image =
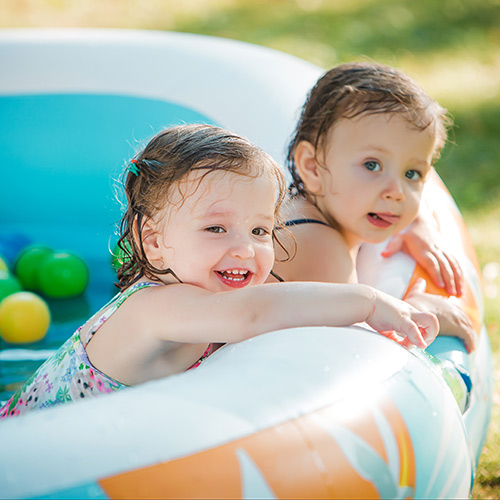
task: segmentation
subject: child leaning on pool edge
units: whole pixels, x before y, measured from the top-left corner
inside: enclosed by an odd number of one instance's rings
[[[286,224],[295,237],[296,253],[293,259],[281,263],[282,251],[277,247],[278,262],[273,270],[286,281],[314,281],[344,283],[357,283],[356,260],[362,242],[380,243],[399,232],[384,253],[393,253],[403,245],[428,270],[435,281],[445,278],[447,291],[452,295],[460,292],[462,276],[460,267],[455,258],[431,243],[439,240],[435,237],[424,240],[433,230],[439,237],[436,220],[417,218],[424,184],[428,178],[445,142],[449,121],[446,110],[433,100],[410,78],[396,69],[373,63],[348,63],[334,68],[320,78],[309,94],[289,146],[288,165],[292,180],[285,209]],[[465,312],[453,300],[425,293],[425,283],[422,279],[408,294],[407,301],[419,308],[436,314],[440,322],[440,332],[462,338],[468,351],[474,349],[475,333]],[[400,233],[411,224],[411,231]]]
[[[82,326],[26,383],[3,408],[1,415],[5,417],[105,393],[188,370],[199,365],[212,351],[214,343],[233,343],[274,330],[299,326],[346,326],[365,321],[378,331],[396,330],[420,348],[433,340],[439,328],[435,315],[419,311],[410,305],[364,285],[309,283],[264,284],[274,263],[273,241],[280,221],[279,210],[285,191],[282,173],[271,157],[246,140],[228,131],[208,125],[187,125],[166,129],[153,138],[131,163],[126,173],[125,188],[128,206],[121,223],[121,247],[129,254],[118,273],[120,293]]]

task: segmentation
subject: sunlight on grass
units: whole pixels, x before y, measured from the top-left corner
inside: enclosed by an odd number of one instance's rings
[[[499,498],[500,488],[500,465],[498,459],[498,444],[500,441],[500,352],[497,351],[493,356],[493,360],[495,368],[495,383],[493,399],[493,406],[491,422],[485,446],[478,465],[474,487],[472,493],[472,498],[481,498],[486,499]]]
[[[306,59],[316,65],[321,66],[325,60],[337,60],[337,54],[335,50],[331,45],[315,40],[309,40],[303,41],[291,36],[284,35],[275,39],[270,47],[276,50],[291,53],[300,58]]]
[[[99,27],[157,29],[174,29],[177,22],[184,17],[200,17],[224,10],[237,2],[233,0],[191,0],[187,1],[165,0],[140,0],[84,0],[0,0],[0,27]]]
[[[494,403],[491,422],[486,444],[478,466],[476,481],[473,493],[473,498],[497,498],[500,490],[500,465],[498,461],[498,451],[500,440],[500,324],[498,311],[500,311],[500,203],[491,213],[476,215],[469,225],[470,234],[477,251],[478,258],[482,266],[485,309],[485,323],[492,346],[495,371],[495,382],[493,399]]]
[[[495,378],[492,415],[486,443],[478,465],[472,498],[498,498],[500,490],[500,465],[498,459],[498,452],[500,440],[500,323],[499,319],[500,303],[500,201],[493,210],[487,213],[479,213],[468,220],[469,231],[482,267],[485,310],[485,323],[491,343],[493,352],[493,362],[495,370]]]
[[[305,12],[316,12],[322,10],[327,10],[330,12],[338,12],[347,13],[354,12],[362,6],[366,6],[369,3],[373,3],[380,0],[337,0],[333,2],[328,0],[295,0],[296,5]]]
[[[500,51],[491,57],[492,61],[482,63],[472,56],[451,56],[441,53],[423,61],[418,61],[413,57],[410,61],[402,59],[401,64],[409,74],[414,73],[420,84],[437,100],[453,108],[471,108],[478,104],[498,96],[500,87]]]

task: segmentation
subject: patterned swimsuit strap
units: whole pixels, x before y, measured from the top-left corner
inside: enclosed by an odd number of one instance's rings
[[[101,309],[101,311],[108,308],[104,313],[99,315],[97,319],[88,331],[84,339],[83,343],[86,348],[87,346],[99,328],[132,294],[139,290],[153,286],[164,286],[163,283],[151,282],[140,282],[132,285],[124,291],[117,294],[104,306]]]

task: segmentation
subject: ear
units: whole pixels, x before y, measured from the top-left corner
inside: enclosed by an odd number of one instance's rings
[[[149,217],[143,225],[139,238],[139,233],[137,225],[137,217],[134,222],[133,231],[134,238],[138,246],[140,246],[140,239],[142,239],[142,243],[147,259],[152,263],[162,260],[160,239],[160,235],[157,223]]]
[[[322,179],[320,173],[320,169],[316,157],[316,148],[309,142],[304,140],[299,142],[296,148],[294,158],[295,165],[307,191],[317,195],[321,194],[322,188]]]

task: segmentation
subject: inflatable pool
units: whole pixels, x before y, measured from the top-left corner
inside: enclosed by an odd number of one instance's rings
[[[438,213],[444,237],[465,271],[468,287],[461,301],[478,331],[477,349],[469,356],[457,338],[439,337],[426,352],[406,349],[362,327],[340,328],[303,328],[275,332],[220,349],[198,369],[96,399],[15,418],[0,423],[0,497],[5,498],[462,498],[469,497],[477,464],[486,436],[491,412],[492,370],[490,343],[482,322],[483,308],[478,265],[464,223],[450,195],[436,176],[426,189],[426,208]],[[0,355],[3,398],[32,367],[25,363],[41,360],[114,293],[109,251],[121,209],[114,196],[115,178],[141,142],[166,125],[188,122],[216,123],[248,137],[280,161],[307,92],[323,70],[288,55],[238,42],[177,33],[83,30],[7,30],[0,33],[0,159],[2,166],[2,195],[0,199],[0,238],[26,238],[58,248],[69,248],[79,253],[89,265],[92,280],[84,297],[51,304],[54,321],[45,340],[24,349],[3,343]],[[401,298],[420,270],[405,254],[382,260],[377,246],[366,246],[361,254],[359,272],[361,279]]]

